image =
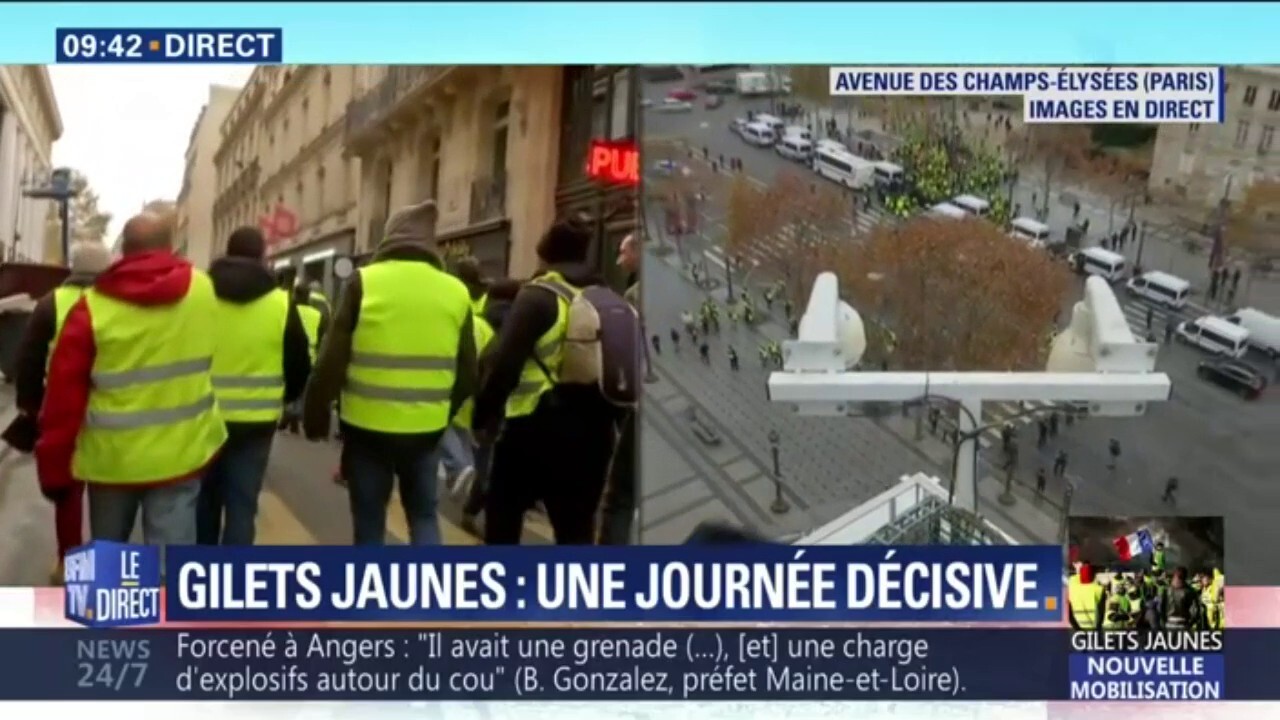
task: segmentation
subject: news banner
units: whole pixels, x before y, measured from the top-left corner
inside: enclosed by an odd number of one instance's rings
[[[1057,546],[887,548],[878,546],[538,547],[170,547],[162,558],[155,547],[96,542],[72,552],[66,559],[65,618],[82,628],[0,629],[0,644],[22,648],[22,660],[0,675],[0,700],[477,700],[1218,700],[1280,698],[1268,664],[1280,635],[1270,631],[1073,633],[1063,628],[1063,554]]]

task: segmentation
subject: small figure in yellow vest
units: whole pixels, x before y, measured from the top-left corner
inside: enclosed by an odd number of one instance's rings
[[[309,290],[305,285],[294,286],[292,293],[292,300],[305,334],[308,348],[309,366],[314,363],[318,355],[318,351],[327,330],[327,316],[308,302]],[[281,430],[287,430],[296,435],[301,434],[301,394],[297,398],[288,404],[278,427]]]
[[[439,544],[441,538],[437,510],[438,481],[432,457],[443,434],[476,386],[477,364],[470,295],[463,284],[444,271],[434,250],[435,204],[431,201],[395,212],[387,222],[384,238],[373,258],[347,281],[304,395],[303,426],[307,439],[318,440],[329,437],[332,402],[341,395],[339,416],[342,430],[341,473],[347,484],[355,544],[384,545],[388,504],[397,479],[412,545]]]
[[[70,247],[70,275],[63,284],[40,299],[33,309],[17,354],[15,378],[16,404],[19,415],[14,422],[22,426],[19,440],[7,433],[5,439],[20,452],[32,452],[35,446],[38,416],[45,392],[46,372],[51,351],[71,309],[98,275],[111,264],[110,251],[100,242],[77,242]],[[66,552],[82,544],[83,510],[83,486],[77,483],[62,492],[45,494],[55,507],[55,529],[58,551],[58,563],[52,575],[53,585],[62,584],[62,558]]]
[[[256,226],[235,229],[227,241],[226,255],[213,261],[209,273],[217,299],[215,320],[218,331],[212,370],[212,382],[218,406],[228,432],[228,441],[203,478],[197,518],[197,543],[204,545],[250,545],[254,543],[258,504],[274,436],[285,405],[301,398],[311,366],[308,339],[300,314],[285,290],[279,289],[265,263],[266,240]]]
[[[87,483],[91,538],[127,543],[141,511],[143,538],[149,544],[193,544],[196,539],[195,517],[201,479],[228,436],[217,409],[211,375],[216,339],[216,297],[209,277],[172,252],[172,218],[143,213],[123,226],[122,258],[101,274],[68,314],[50,361],[36,453],[39,474],[46,491],[62,491],[78,482]]]
[[[1105,593],[1103,588],[1096,580],[1093,567],[1086,563],[1081,563],[1078,567],[1076,574],[1068,584],[1069,621],[1072,627],[1078,630],[1099,630],[1100,620],[1103,616]]]

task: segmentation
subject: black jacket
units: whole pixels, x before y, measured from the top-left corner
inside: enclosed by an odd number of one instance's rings
[[[244,304],[254,301],[277,289],[275,279],[261,262],[246,258],[226,256],[212,262],[209,273],[217,297],[225,302]],[[301,397],[311,370],[308,340],[295,306],[290,302],[284,333],[282,369],[285,383],[283,403],[290,403]],[[261,433],[275,433],[275,422],[227,422],[228,434]]]
[[[57,313],[54,295],[56,291],[51,291],[38,300],[29,319],[18,349],[15,371],[16,406],[21,413],[34,417],[38,416],[44,395],[48,359],[57,324]],[[63,285],[85,288],[92,285],[93,278],[72,276]]]
[[[558,314],[558,298],[548,290],[526,286],[522,288],[501,319],[500,327],[495,325],[497,335],[486,358],[486,377],[476,397],[473,418],[473,429],[493,431],[500,425],[504,417],[507,399],[517,386],[525,363],[532,356],[538,340],[555,324]],[[567,282],[579,287],[601,284],[601,278],[593,271],[581,265],[557,265],[547,269],[560,272]]]

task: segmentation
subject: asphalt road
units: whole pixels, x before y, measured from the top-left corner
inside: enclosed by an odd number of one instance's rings
[[[345,489],[333,483],[330,476],[337,463],[339,446],[337,442],[310,443],[296,437],[277,435],[260,504],[257,526],[257,543],[264,545],[345,545],[351,543],[351,525]],[[0,586],[46,586],[55,555],[52,507],[39,493],[32,460],[13,453],[0,462]],[[478,540],[460,527],[460,506],[442,491],[440,513],[442,534],[445,544],[478,544]],[[393,494],[388,513],[388,544],[405,544],[409,532],[397,495]],[[525,543],[546,543],[550,533],[544,521],[532,515],[526,525]],[[0,394],[0,423],[7,425],[10,415],[2,410],[10,399]]]
[[[1157,366],[1174,380],[1173,400],[1153,405],[1143,418],[1091,418],[1065,430],[1043,450],[1036,449],[1034,419],[1022,417],[1020,475],[1030,481],[1040,463],[1049,467],[1058,448],[1068,451],[1070,473],[1082,479],[1073,501],[1073,515],[1123,515],[1196,514],[1225,516],[1228,537],[1227,564],[1234,584],[1280,584],[1280,555],[1271,551],[1275,532],[1269,514],[1261,510],[1280,501],[1280,484],[1273,481],[1280,466],[1280,449],[1274,441],[1274,430],[1280,426],[1280,388],[1272,388],[1260,399],[1250,403],[1195,377],[1195,368],[1206,356],[1198,350],[1175,344],[1161,349]],[[694,112],[678,114],[646,113],[645,133],[650,136],[683,139],[693,148],[706,147],[710,156],[740,157],[749,176],[766,182],[783,169],[804,172],[804,168],[771,152],[748,146],[727,130],[728,121],[747,109],[767,110],[768,100],[743,101],[731,96],[723,107],[709,112],[696,103]],[[646,264],[646,312],[651,319],[669,317],[697,304],[668,281],[673,274],[665,266],[654,273]],[[1204,257],[1187,254],[1179,243],[1149,237],[1143,251],[1143,266],[1171,271],[1195,282]],[[820,472],[823,461],[807,455],[832,453],[845,468],[863,465],[837,443],[831,448],[809,445],[803,472]],[[801,435],[823,424],[840,427],[845,421],[761,415]],[[1121,294],[1120,300],[1135,334],[1146,335],[1144,304]],[[1092,229],[1106,231],[1112,208],[1086,202],[1082,194],[1081,216],[1090,217]],[[721,403],[714,385],[703,383],[687,387],[697,403]],[[1122,444],[1122,459],[1114,476],[1106,469],[1108,441],[1114,437]],[[1053,204],[1049,223],[1056,233],[1070,221],[1072,207]],[[984,413],[986,422],[996,423],[1021,409],[992,402]],[[1160,501],[1165,482],[1171,475],[1180,479],[1176,508]],[[854,491],[837,500],[837,494],[816,492],[811,503],[853,506]],[[1015,201],[1031,207],[1031,194],[1044,191],[1026,179],[1015,188]],[[874,476],[863,474],[864,491],[889,485],[898,474]],[[1208,312],[1204,298],[1197,294],[1184,315],[1193,316]],[[706,207],[704,216],[709,223],[723,222],[723,208]],[[792,486],[821,490],[828,482],[791,479]],[[1166,313],[1157,309],[1152,320],[1156,333],[1162,336]],[[1067,308],[1079,297],[1082,282],[1063,301]],[[995,450],[986,450],[987,471],[994,473]],[[755,362],[753,347],[741,352],[747,367]],[[763,438],[751,436],[742,441],[764,449]],[[645,91],[647,97],[660,98],[667,86]],[[992,429],[983,440],[991,448],[999,431]],[[1260,357],[1248,358],[1262,370],[1269,367]],[[1116,228],[1125,220],[1124,210],[1116,210]],[[1132,260],[1136,251],[1132,241],[1126,250]],[[720,255],[714,249],[707,254],[714,262]],[[925,469],[917,459],[913,470]],[[812,426],[799,431],[800,422]]]

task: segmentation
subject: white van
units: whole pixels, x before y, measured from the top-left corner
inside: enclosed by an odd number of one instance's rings
[[[878,186],[884,188],[894,188],[899,186],[904,180],[904,169],[900,166],[890,162],[878,161],[873,163],[874,167],[875,181]]]
[[[776,140],[776,136],[772,128],[762,123],[756,122],[752,122],[745,125],[741,133],[744,140],[749,144],[761,147],[766,147],[774,144]]]
[[[965,219],[970,217],[966,211],[950,203],[944,202],[931,207],[926,214],[935,218],[948,219]]]
[[[753,122],[763,124],[769,127],[773,132],[776,137],[781,137],[786,124],[783,120],[771,115],[763,113],[756,113],[753,117]]]
[[[984,199],[971,195],[958,195],[950,201],[950,204],[960,208],[970,214],[977,217],[985,217],[988,213],[990,209],[990,203]]]
[[[1223,318],[1228,322],[1243,328],[1249,332],[1249,343],[1260,351],[1274,359],[1280,358],[1280,319],[1259,310],[1251,308],[1243,308]]]
[[[791,125],[784,128],[782,133],[782,137],[797,137],[811,143],[812,141],[812,134],[808,128],[801,126]]]
[[[1180,309],[1186,304],[1190,289],[1190,284],[1185,280],[1161,271],[1149,271],[1138,277],[1132,278],[1126,283],[1126,288],[1130,294],[1171,308]]]
[[[1099,247],[1094,246],[1082,249],[1072,257],[1078,273],[1100,276],[1109,281],[1115,281],[1121,279],[1126,271],[1126,260],[1122,255]]]
[[[1010,234],[1013,238],[1027,242],[1035,246],[1042,247],[1049,244],[1050,236],[1050,228],[1045,224],[1031,218],[1023,217],[1017,217],[1011,223]]]
[[[855,189],[861,189],[866,187],[874,181],[874,170],[871,163],[850,153],[823,149],[819,149],[814,158],[814,170],[821,176],[839,183],[844,186]]]
[[[1203,316],[1195,320],[1182,322],[1177,328],[1177,337],[1184,342],[1199,347],[1212,353],[1240,359],[1246,352],[1248,347],[1249,331],[1240,326],[1235,325],[1222,318],[1210,316]]]
[[[798,136],[784,135],[782,139],[774,146],[776,151],[780,156],[792,160],[806,162],[811,158],[813,151],[811,143],[806,139]]]

